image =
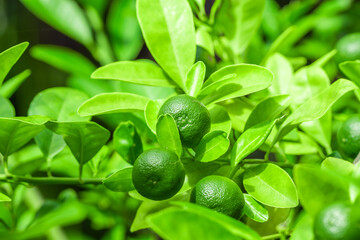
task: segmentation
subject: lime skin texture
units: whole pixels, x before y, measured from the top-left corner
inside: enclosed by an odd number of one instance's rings
[[[227,215],[236,219],[239,219],[242,215],[245,203],[244,196],[240,188],[235,182],[228,178],[222,176],[212,175],[206,177],[202,179],[196,184],[191,193],[190,200],[192,202],[206,207]]]
[[[178,95],[168,99],[164,103],[160,108],[158,116],[168,114],[172,116],[176,123],[179,131],[181,141],[184,146],[193,148],[197,146],[204,135],[209,132],[211,123],[210,118],[210,114],[208,110],[205,105],[193,97],[186,95]]]
[[[343,153],[347,156],[353,159],[354,158],[359,154],[360,150],[360,117],[359,115],[355,115],[346,120],[341,126],[338,131],[337,136],[338,146]]]
[[[184,182],[185,176],[185,171],[182,163],[175,153],[167,150],[158,148],[160,149],[154,149],[148,150],[139,155],[139,156],[135,161],[133,167],[132,178],[135,189],[144,197],[154,200],[164,200],[170,198],[179,192]]]

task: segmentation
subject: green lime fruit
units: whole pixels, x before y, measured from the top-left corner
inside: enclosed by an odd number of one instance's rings
[[[345,61],[349,61],[353,60],[360,59],[360,33],[354,33],[346,35],[337,42],[336,47],[337,52],[336,59],[338,63]]]
[[[345,203],[340,202],[334,203],[324,208],[315,216],[314,223],[314,229],[315,239],[320,240],[353,240],[360,239],[360,219],[359,212],[349,205]]]
[[[360,150],[360,116],[356,115],[351,117],[344,122],[339,129],[337,135],[338,146],[341,151],[347,156],[351,158],[354,158],[359,154]]]
[[[193,147],[197,146],[204,135],[209,132],[210,128],[210,114],[207,108],[201,102],[197,100],[193,97],[186,95],[178,95],[168,99],[162,106],[159,111],[159,116],[166,114],[170,114],[174,119],[178,127],[181,140],[182,144],[187,147]]]
[[[235,182],[228,178],[221,176],[212,175],[206,177],[202,179],[196,184],[191,193],[190,200],[192,202],[206,207],[222,213],[232,217],[236,219],[240,218],[243,212],[245,202],[243,193],[239,187]]]
[[[185,171],[182,163],[176,154],[170,151],[163,149],[152,149],[144,152],[135,160],[133,167],[132,178],[135,189],[144,197],[154,200],[164,200],[172,197],[180,190],[183,184],[185,176]]]

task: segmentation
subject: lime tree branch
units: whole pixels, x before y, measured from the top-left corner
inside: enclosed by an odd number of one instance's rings
[[[0,182],[8,182],[23,183],[27,183],[33,185],[77,185],[92,184],[99,185],[97,184],[102,184],[103,179],[101,178],[96,178],[82,179],[80,182],[79,178],[63,177],[28,177],[13,175],[9,174],[11,175],[0,175]]]

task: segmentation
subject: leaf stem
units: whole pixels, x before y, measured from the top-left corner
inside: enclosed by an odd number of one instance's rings
[[[3,156],[4,167],[4,171],[5,175],[9,175],[8,166],[8,156],[6,155]]]
[[[103,179],[101,178],[97,178],[83,179],[68,177],[50,177],[52,178],[46,177],[28,177],[13,175],[6,175],[2,174],[4,175],[0,175],[0,182],[12,182],[19,183],[23,182],[28,183],[34,185],[71,185],[92,184],[102,184]]]

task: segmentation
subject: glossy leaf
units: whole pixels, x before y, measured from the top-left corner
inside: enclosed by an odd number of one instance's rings
[[[236,54],[241,54],[245,49],[256,32],[261,23],[265,2],[264,0],[245,0],[243,1],[226,1],[222,2],[217,18],[217,22],[218,26],[224,33],[227,38],[228,38],[233,51]]]
[[[225,164],[214,161],[212,162],[197,162],[192,160],[194,159],[190,158],[182,158],[182,162],[183,162],[187,178],[190,186],[194,186],[198,181],[205,177],[214,173]]]
[[[342,178],[336,174],[328,170],[322,169],[318,166],[312,165],[299,164],[294,167],[294,180],[296,184],[298,191],[299,197],[301,204],[305,210],[309,215],[314,216],[325,206],[333,202],[340,201],[349,201],[348,186]]]
[[[117,80],[132,83],[144,85],[166,87],[174,87],[174,83],[173,83],[162,69],[152,62],[146,61],[122,61],[109,64],[99,68],[91,75],[92,78],[97,79],[104,79]]]
[[[297,240],[310,239],[314,239],[313,222],[313,220],[310,215],[309,215],[304,211],[302,211],[297,217],[295,225],[294,224],[294,229],[291,235],[290,240]]]
[[[280,208],[289,208],[296,207],[299,201],[297,191],[294,183],[289,175],[281,168],[274,164],[260,164],[256,166],[247,168],[244,177],[243,183],[246,190],[253,198],[262,203],[269,206]]]
[[[270,121],[277,117],[290,105],[290,96],[286,95],[278,95],[280,96],[276,96],[268,98],[262,101],[258,104],[255,107],[248,118],[245,125],[245,130],[255,125],[265,121]]]
[[[347,176],[351,175],[355,168],[354,164],[353,164],[350,162],[342,159],[330,157],[327,157],[321,164],[321,168],[326,169],[331,171],[336,172],[342,175]]]
[[[28,42],[23,42],[8,49],[0,53],[0,63],[1,61],[0,68],[0,86],[1,86],[6,76],[15,63],[17,62],[20,57],[26,49],[29,44]]]
[[[230,144],[230,142],[228,138],[226,133],[222,131],[217,130],[208,133],[202,138],[196,149],[195,161],[204,162],[208,162],[213,161],[217,159],[221,156],[226,153]]]
[[[0,202],[7,202],[11,201],[11,198],[10,198],[6,195],[2,193],[0,193]]]
[[[288,60],[282,55],[278,53],[276,53],[270,57],[267,61],[265,65],[269,70],[271,70],[274,75],[274,79],[271,86],[268,89],[270,93],[274,95],[289,94],[290,88],[292,84],[291,80],[293,75],[293,68]]]
[[[196,97],[199,92],[200,91],[205,77],[206,69],[205,64],[201,61],[199,61],[192,66],[186,76],[185,86],[186,90],[186,93],[191,96]]]
[[[347,61],[340,64],[339,66],[341,70],[346,76],[360,87],[360,60],[357,60],[353,61]]]
[[[228,113],[224,107],[218,105],[214,105],[209,109],[211,122],[211,127],[210,132],[218,130],[226,132],[228,136],[230,134],[231,128],[232,126],[230,117]]]
[[[105,114],[111,113],[128,112],[144,111],[149,99],[145,97],[139,95],[127,93],[118,93],[107,93],[99,94],[86,101],[79,107],[78,112],[81,116],[89,116]]]
[[[122,60],[127,60],[135,58],[141,50],[143,43],[142,35],[141,30],[136,17],[136,0],[117,0],[112,2],[106,23],[107,23],[107,28],[109,32],[112,45],[117,59]]]
[[[282,124],[278,134],[278,139],[285,135],[298,125],[303,122],[315,120],[321,118],[331,107],[335,102],[345,94],[350,91],[357,89],[357,87],[351,82],[347,80],[343,79],[339,79],[318,94],[314,96],[309,99],[304,103],[297,108]]]
[[[6,98],[10,98],[14,93],[26,79],[30,76],[31,72],[29,69],[26,70],[9,79],[1,86],[0,91],[0,95]]]
[[[174,208],[169,208],[157,213],[152,215],[147,218],[148,222],[150,226],[158,235],[164,239],[175,240],[177,239],[188,240],[196,238],[197,239],[207,239],[212,240],[221,239],[225,239],[234,240],[239,238],[233,234],[229,231],[223,226],[201,215],[194,213]],[[174,229],[173,224],[175,221],[178,227]],[[211,231],[207,230],[211,227]]]
[[[95,155],[108,140],[110,136],[110,132],[106,129],[94,122],[55,122],[51,121],[46,123],[46,127],[57,134],[62,135],[66,143],[69,147],[72,153],[76,159],[79,163],[81,167],[93,157],[96,156]]]
[[[167,149],[174,152],[180,157],[182,153],[182,146],[178,129],[175,121],[171,115],[167,114],[163,115],[161,115],[158,120],[156,127],[156,133],[159,144],[166,149]]]
[[[35,136],[45,128],[44,124],[48,121],[48,118],[40,116],[31,116],[27,117],[0,118],[0,153],[4,156],[8,156],[16,151],[23,146],[28,142]]]
[[[173,202],[174,205],[182,207],[186,211],[206,218],[214,222],[223,226],[230,232],[235,235],[239,238],[250,240],[261,239],[259,235],[252,229],[240,221],[238,221],[235,219],[202,206],[187,202]],[[211,233],[213,231],[207,231]],[[206,231],[207,228],[203,229]],[[203,239],[202,237],[198,239]]]
[[[278,119],[270,121],[263,122],[252,127],[243,132],[237,140],[232,150],[230,162],[233,167],[237,166],[240,162],[250,154],[259,148],[266,140],[276,123]]]
[[[292,102],[292,106],[295,108],[302,104],[308,99],[313,96],[317,94],[330,85],[330,81],[326,73],[322,68],[315,66],[311,67],[304,67],[297,71],[293,77],[291,86],[290,91]]]
[[[156,126],[158,118],[158,113],[161,107],[161,104],[157,101],[150,100],[146,106],[145,111],[145,119],[148,126],[152,132],[156,134]]]
[[[0,97],[0,117],[5,117],[10,118],[15,116],[15,111],[14,107],[11,102],[7,99],[1,96]]]
[[[204,49],[213,56],[215,55],[214,50],[214,44],[210,34],[205,28],[201,28],[201,27],[196,30],[196,44]]]
[[[180,87],[184,88],[184,83],[186,74],[194,62],[196,53],[195,32],[193,18],[191,8],[186,0],[156,0],[152,1],[144,0],[139,0],[137,3],[137,14],[140,25],[146,44],[152,55],[157,62]]]
[[[128,167],[130,168],[125,168],[118,171],[103,180],[103,183],[106,188],[112,191],[119,192],[126,192],[131,191],[135,189],[133,185],[132,178],[132,167]]]
[[[28,115],[40,115],[47,116],[53,120],[62,122],[81,121],[87,121],[91,119],[88,117],[80,117],[77,113],[77,109],[84,101],[88,99],[87,95],[80,91],[64,87],[48,88],[35,96],[30,105],[28,111]],[[45,129],[34,138],[36,142],[46,158],[51,159],[65,147],[65,143],[61,136],[55,134],[48,129]]]
[[[30,226],[23,231],[9,231],[0,233],[0,238],[5,239],[33,239],[39,238],[49,231],[51,229],[55,227],[72,225],[80,223],[85,219],[87,215],[87,211],[82,204],[76,201],[69,200],[57,206],[49,212],[38,218],[33,221]]]
[[[69,48],[53,45],[37,45],[31,48],[30,54],[36,59],[44,62],[54,67],[74,75],[78,75],[86,77],[89,77],[94,70],[95,70],[95,66],[84,56],[79,53]]]
[[[247,64],[240,64],[234,65],[227,66],[215,72],[208,78],[198,96],[198,99],[207,105],[213,103],[219,102],[224,100],[241,96],[249,94],[269,87],[273,79],[273,76],[271,72],[265,68],[259,66]]]
[[[134,124],[131,122],[121,122],[115,130],[113,134],[113,142],[115,150],[117,151],[122,158],[132,164],[133,164],[137,157],[141,154],[143,149],[141,139],[135,128]]]
[[[268,220],[269,216],[267,209],[256,201],[255,199],[248,194],[244,194],[245,201],[244,212],[247,216],[257,222],[265,222]]]
[[[69,0],[50,0],[52,1],[44,0],[20,0],[25,6],[28,9],[35,15],[42,20],[57,30],[63,33],[86,46],[90,46],[93,42],[91,29],[83,12],[79,6],[75,1]]]

